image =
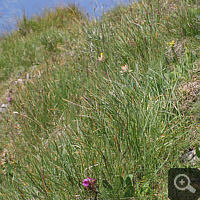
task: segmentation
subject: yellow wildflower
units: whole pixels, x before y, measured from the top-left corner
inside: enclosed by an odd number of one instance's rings
[[[98,57],[98,61],[103,62],[105,61],[105,57],[102,52],[101,54],[100,52],[100,57]]]
[[[173,40],[169,43],[170,45],[170,47],[174,47],[175,43],[175,41]]]

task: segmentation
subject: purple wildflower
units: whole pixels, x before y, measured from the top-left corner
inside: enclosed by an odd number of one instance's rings
[[[83,185],[85,188],[87,190],[93,194],[94,196],[95,194],[95,199],[97,199],[98,191],[97,190],[97,186],[95,185],[96,181],[96,179],[93,179],[89,177],[88,178],[83,180]]]
[[[83,185],[84,187],[88,187],[90,184],[90,180],[88,179],[84,179],[83,181]]]
[[[83,180],[83,186],[87,188],[92,188],[90,187],[94,186],[95,182],[96,184],[96,179],[93,179],[89,177],[88,178]]]
[[[12,101],[12,97],[8,97],[8,99],[7,99],[9,103]]]

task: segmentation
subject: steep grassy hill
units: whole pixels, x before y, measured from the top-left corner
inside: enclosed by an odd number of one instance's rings
[[[25,199],[67,199],[97,199],[101,200],[116,199],[167,199],[167,180],[168,170],[173,167],[200,167],[200,162],[183,162],[182,157],[190,149],[195,149],[198,158],[198,148],[200,144],[200,60],[200,11],[197,0],[143,0],[126,7],[118,7],[107,13],[98,21],[91,21],[74,6],[60,7],[53,11],[46,11],[44,15],[28,19],[25,15],[18,26],[18,30],[0,39],[0,94],[1,104],[9,104],[0,114],[0,199],[4,200]]]

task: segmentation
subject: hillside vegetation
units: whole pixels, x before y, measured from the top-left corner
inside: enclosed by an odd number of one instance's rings
[[[173,167],[200,167],[200,162],[192,163],[182,161],[182,156],[190,149],[197,149],[200,145],[200,52],[200,11],[197,0],[142,0],[127,7],[120,6],[107,13],[99,20],[90,20],[74,6],[64,7],[59,7],[54,11],[47,10],[43,15],[28,19],[25,15],[18,25],[18,30],[1,38],[0,43],[0,103],[8,104],[7,110],[0,113],[0,199],[5,200],[23,199],[27,200],[36,199],[68,200],[75,199],[97,199],[101,200],[120,199],[167,199],[167,192],[168,170]]]

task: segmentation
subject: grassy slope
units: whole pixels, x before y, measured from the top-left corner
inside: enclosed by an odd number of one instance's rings
[[[199,82],[199,16],[200,12],[195,1],[155,0],[151,1],[146,0],[132,5],[127,8],[119,7],[104,16],[99,22],[89,22],[74,7],[68,8],[58,8],[56,12],[47,12],[44,16],[28,20],[25,16],[20,25],[20,30],[1,40],[1,56],[0,60],[1,82],[3,90],[12,89],[13,101],[7,112],[3,116],[1,123],[2,130],[0,179],[1,183],[0,199],[87,199],[96,195],[84,190],[82,180],[89,176],[97,179],[98,199],[121,199],[129,196],[138,199],[167,199],[167,170],[171,167],[183,167],[187,165],[180,162],[180,157],[184,150],[194,146],[199,140],[199,116],[198,96],[192,92],[194,88],[189,89],[189,83]],[[23,77],[23,84],[13,85],[13,80]],[[127,64],[128,70],[124,71],[119,67]],[[100,53],[104,55],[106,59],[99,59]],[[25,80],[27,73],[32,78]]]

